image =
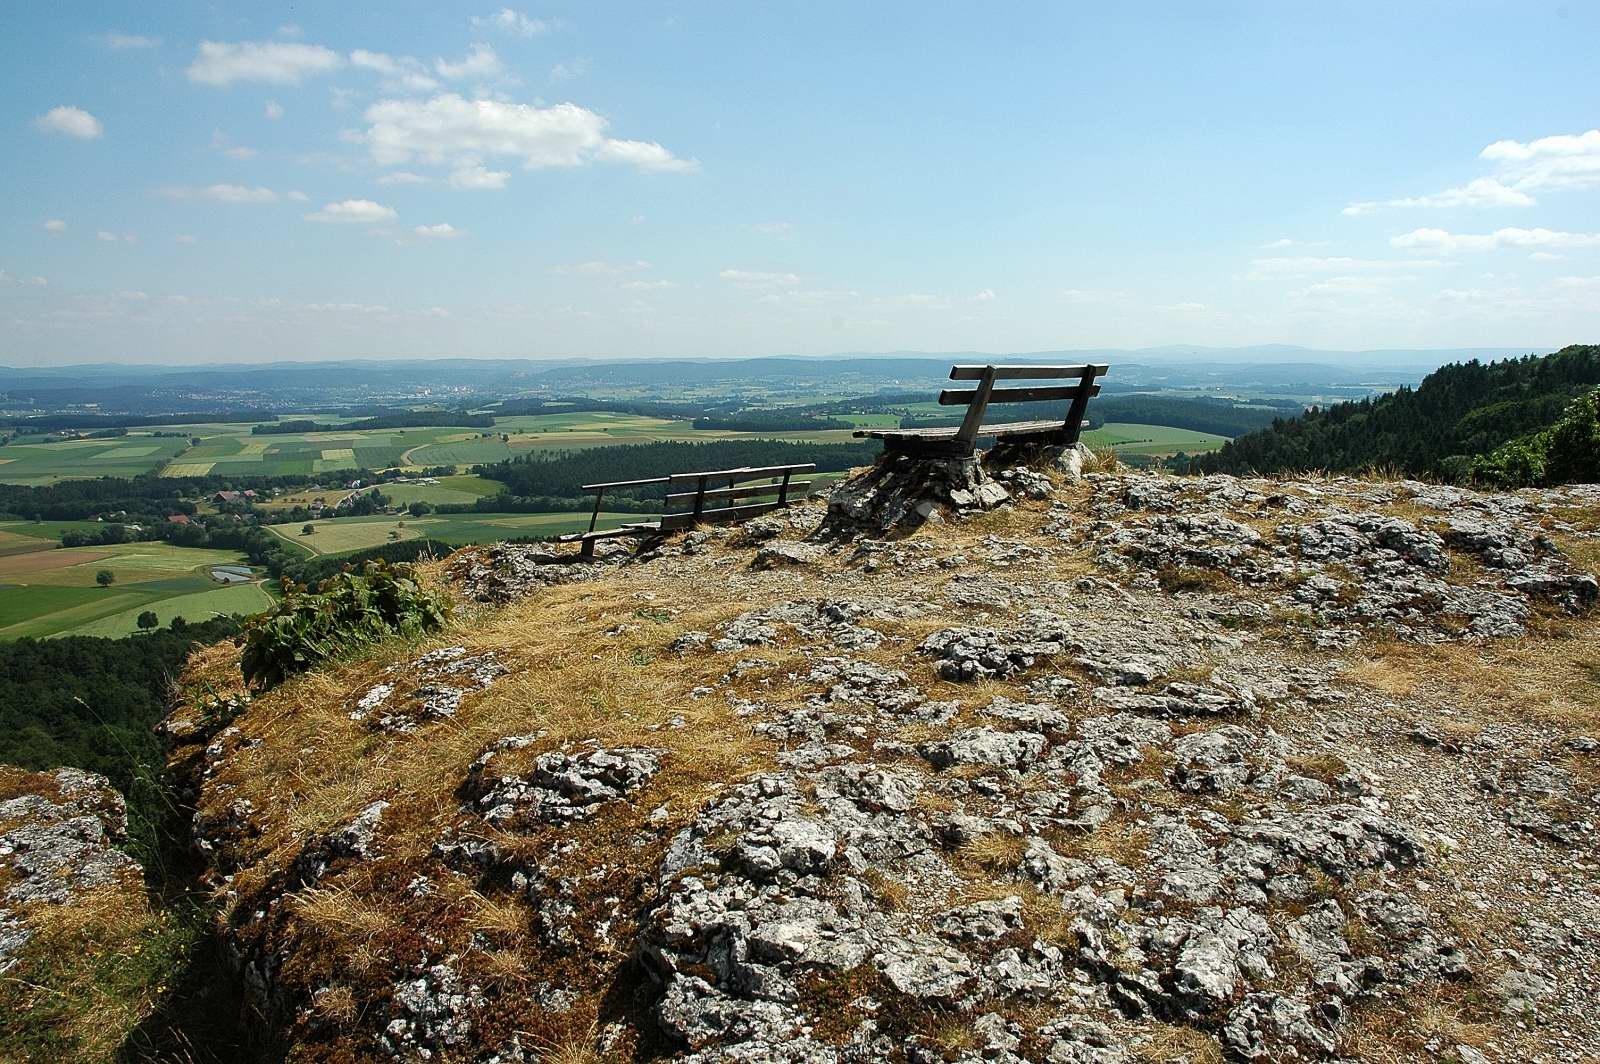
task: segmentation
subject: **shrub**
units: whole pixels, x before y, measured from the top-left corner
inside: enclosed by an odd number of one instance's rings
[[[443,595],[423,588],[415,579],[410,566],[371,561],[359,572],[351,570],[334,575],[313,590],[286,585],[284,600],[276,608],[252,621],[247,629],[241,667],[247,685],[268,688],[324,660],[346,654],[358,648],[392,636],[415,638],[442,627],[448,615],[449,604]]]
[[[1545,474],[1547,481],[1554,484],[1595,482],[1600,479],[1600,389],[1595,389],[1573,401],[1561,418],[1548,432]]]

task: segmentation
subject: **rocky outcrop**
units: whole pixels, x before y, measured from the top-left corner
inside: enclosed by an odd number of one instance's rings
[[[32,774],[0,765],[0,973],[14,966],[33,934],[31,922],[43,907],[69,905],[98,890],[109,889],[139,895],[142,890],[141,870],[137,862],[116,847],[126,837],[127,819],[124,801],[103,776],[71,768]]]
[[[450,563],[468,596],[512,607],[481,609],[437,651],[384,647],[316,712],[279,690],[232,707],[213,730],[184,729],[199,809],[196,828],[229,904],[228,942],[305,1059],[481,1060],[652,1059],[715,1062],[1113,1062],[1143,1060],[1582,1059],[1600,1049],[1596,945],[1595,740],[1560,715],[1571,703],[1516,687],[1516,714],[1443,670],[1549,627],[1576,649],[1596,637],[1591,575],[1578,563],[1600,525],[1600,493],[1584,489],[1496,496],[1403,482],[1192,479],[1086,472],[1070,452],[1074,478],[1047,461],[914,471],[897,458],[815,502],[738,527],[710,527],[562,570],[585,585],[544,595],[555,563],[507,548],[469,551]]]

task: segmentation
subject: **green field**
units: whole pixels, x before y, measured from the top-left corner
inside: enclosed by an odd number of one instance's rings
[[[12,443],[0,447],[0,481],[25,485],[46,485],[69,479],[105,476],[134,476],[157,469],[189,446],[186,439],[131,435],[114,439],[72,440],[55,443]]]
[[[1182,451],[1192,454],[1218,449],[1229,440],[1225,436],[1185,429],[1141,424],[1107,423],[1103,427],[1083,433],[1082,441],[1094,448],[1111,448],[1121,453],[1148,455],[1169,455]]]
[[[459,545],[496,542],[510,538],[554,536],[587,529],[591,518],[588,512],[434,515],[418,518],[399,516],[352,517],[312,521],[315,531],[310,537],[302,534],[302,522],[266,526],[285,540],[320,554],[339,554],[412,539],[432,538]],[[645,519],[651,515],[601,512],[599,527],[604,528]],[[400,533],[391,539],[391,532]]]
[[[472,475],[457,475],[438,478],[435,483],[389,483],[382,486],[381,491],[392,499],[394,506],[403,507],[417,501],[423,501],[434,505],[449,504],[472,504],[481,498],[499,494],[505,489],[499,482]]]
[[[267,607],[272,600],[262,584],[221,585],[209,576],[211,566],[244,564],[245,559],[234,551],[179,547],[159,542],[62,549],[49,540],[35,538],[38,549],[0,554],[0,639],[76,634],[118,636],[135,632],[138,613],[153,609],[164,625],[177,615],[199,622],[217,613],[255,613]],[[29,524],[9,522],[0,524],[0,545],[10,537],[19,540],[18,528],[38,528]],[[101,569],[112,571],[116,580],[108,587],[99,587],[94,578]]]
[[[493,430],[441,427],[251,435],[249,425],[200,424],[164,427],[164,431],[184,433],[184,438],[135,434],[112,440],[72,440],[49,444],[23,441],[41,438],[26,437],[0,448],[0,482],[38,485],[73,478],[107,475],[131,476],[159,470],[164,476],[255,476],[306,475],[359,468],[377,469],[477,465],[540,452],[658,441],[704,442],[741,438],[820,442],[849,442],[850,429],[757,433],[694,429],[691,422],[600,411],[498,418]],[[1161,426],[1111,423],[1085,435],[1090,445],[1149,455],[1214,450],[1226,441],[1224,437]],[[408,503],[420,498],[433,503],[469,503],[486,493],[470,478],[451,478],[451,484],[396,487],[396,499]],[[862,414],[842,418],[860,427],[889,427],[898,423],[898,414]],[[932,402],[907,405],[908,413],[949,415],[949,409]],[[191,448],[189,437],[201,440]]]

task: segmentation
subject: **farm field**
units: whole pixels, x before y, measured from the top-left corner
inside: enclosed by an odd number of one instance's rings
[[[136,631],[137,614],[152,608],[165,625],[175,615],[198,621],[218,612],[257,612],[270,604],[269,594],[259,583],[225,586],[209,577],[213,565],[243,565],[246,559],[233,551],[178,547],[161,542],[135,543],[65,549],[50,547],[49,541],[37,540],[45,548],[0,556],[0,639],[76,634],[125,635]],[[110,570],[116,579],[109,587],[99,587],[94,578],[101,569]],[[16,522],[0,526],[0,534],[15,535]]]
[[[551,512],[543,513],[502,513],[435,515],[417,518],[394,515],[329,519],[311,522],[316,531],[310,536],[302,535],[302,522],[266,526],[286,541],[321,554],[340,554],[405,540],[432,538],[459,545],[496,542],[510,538],[553,536],[588,529],[589,512]],[[626,522],[648,519],[650,515],[601,512],[598,528],[614,527]],[[391,540],[391,532],[400,533]]]
[[[449,504],[471,504],[481,498],[499,494],[504,490],[504,484],[473,475],[457,475],[437,478],[435,483],[396,484],[392,483],[382,485],[380,490],[392,499],[395,506],[405,506],[417,501],[423,501],[434,505]]]
[[[1094,448],[1109,447],[1121,453],[1144,455],[1169,455],[1182,451],[1191,454],[1219,449],[1229,437],[1197,431],[1163,426],[1108,422],[1100,428],[1083,433],[1083,442]]]
[[[201,424],[165,427],[165,431],[185,433],[183,438],[133,434],[113,440],[72,440],[49,444],[18,441],[0,448],[0,482],[41,486],[66,479],[108,475],[131,476],[157,471],[168,477],[308,475],[361,468],[374,469],[472,465],[499,461],[532,453],[658,441],[704,442],[743,438],[820,442],[850,442],[850,429],[755,433],[694,429],[691,422],[604,411],[500,417],[492,430],[446,427],[352,430],[253,436],[248,425]],[[1213,450],[1226,441],[1224,437],[1163,426],[1111,423],[1086,435],[1091,445],[1150,455]],[[401,501],[470,502],[486,493],[470,478],[453,478],[447,490],[399,489]],[[898,423],[898,414],[861,414],[843,418],[860,427],[885,427]],[[907,406],[908,413],[949,415],[951,410],[930,402]],[[322,493],[331,506],[340,493]],[[189,437],[201,440],[191,448]]]
[[[120,438],[70,440],[54,443],[12,443],[0,447],[0,482],[24,485],[49,485],[63,480],[105,476],[136,476],[160,468],[189,445],[186,439],[132,434]]]

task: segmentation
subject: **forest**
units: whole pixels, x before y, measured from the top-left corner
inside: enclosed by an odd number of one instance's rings
[[[1197,471],[1270,474],[1314,470],[1357,472],[1376,468],[1451,479],[1472,479],[1476,461],[1511,441],[1550,429],[1582,394],[1600,385],[1600,345],[1573,345],[1547,356],[1531,356],[1484,363],[1476,360],[1448,365],[1428,375],[1415,389],[1402,388],[1387,395],[1310,410],[1298,417],[1279,419],[1263,430],[1238,437],[1218,451],[1194,459]]]

